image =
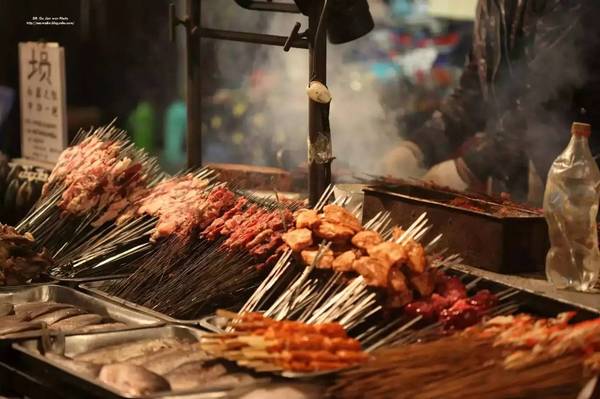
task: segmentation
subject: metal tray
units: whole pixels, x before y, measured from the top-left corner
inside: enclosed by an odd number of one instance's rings
[[[200,330],[185,326],[162,326],[164,327],[149,328],[132,331],[114,331],[91,334],[67,336],[64,340],[64,354],[69,357],[105,346],[114,345],[137,341],[143,339],[176,338],[193,342],[198,342],[203,334]],[[49,377],[58,379],[69,385],[77,387],[96,397],[107,398],[131,398],[137,396],[126,396],[109,386],[97,380],[79,375],[44,357],[39,351],[40,340],[32,339],[13,344],[13,348],[19,358],[19,364],[27,369],[28,373],[34,373],[43,369]],[[180,392],[166,392],[143,396],[143,398],[173,398],[177,397],[211,399],[224,398],[235,392],[243,392],[270,381],[266,379],[259,379],[246,384],[238,384],[223,388]]]
[[[109,283],[116,281],[114,280],[107,280],[84,283],[79,285],[80,289],[91,294],[91,295],[102,298],[106,300],[111,301],[123,306],[134,310],[138,312],[146,314],[168,323],[192,326],[200,326],[200,319],[192,319],[188,320],[184,319],[177,319],[156,311],[149,308],[121,298],[109,294],[102,289],[102,287]]]
[[[210,315],[200,319],[199,324],[200,326],[208,331],[216,333],[224,333],[225,331],[224,327],[225,327],[229,319],[216,315]]]
[[[494,213],[501,206],[479,199],[469,199],[482,207],[486,212],[477,211],[447,204],[458,195],[407,184],[388,189],[376,188],[365,188],[365,195],[363,217],[366,221],[381,210],[390,211],[392,219],[395,224],[406,226],[419,214],[426,212],[430,223],[436,226],[436,232],[444,234],[444,242],[446,246],[461,254],[467,264],[497,272],[511,274],[534,272],[544,270],[546,253],[549,247],[546,221],[542,216],[523,208],[518,215],[505,216]]]
[[[80,284],[92,282],[111,280],[115,280],[125,278],[131,274],[116,274],[114,275],[99,276],[91,277],[87,277],[69,278],[63,277],[53,276],[59,284],[60,284],[75,288],[79,286]]]
[[[97,314],[106,316],[116,321],[122,322],[128,325],[128,330],[144,327],[158,326],[164,324],[163,320],[143,313],[137,312],[127,308],[102,299],[78,291],[72,288],[56,285],[42,285],[44,286],[30,287],[23,289],[17,289],[12,291],[0,292],[0,302],[22,303],[38,301],[43,302],[51,301],[73,305],[90,312]],[[35,337],[41,335],[41,330],[31,331],[20,334],[14,338],[0,339],[0,341]]]
[[[35,287],[39,287],[51,284],[55,284],[59,282],[55,279],[49,277],[43,281],[27,284],[18,285],[0,286],[0,294],[6,292],[13,292],[17,290],[21,290],[30,288]]]

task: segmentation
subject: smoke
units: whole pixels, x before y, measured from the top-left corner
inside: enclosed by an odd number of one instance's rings
[[[488,133],[495,134],[494,128],[515,139],[531,160],[544,183],[552,162],[565,147],[569,139],[569,124],[576,120],[585,121],[590,118],[582,109],[592,112],[593,103],[586,100],[585,90],[596,88],[588,87],[593,71],[590,70],[590,60],[597,56],[600,32],[594,27],[593,16],[598,16],[598,6],[589,4],[576,6],[569,2],[560,3],[549,2],[540,14],[528,13],[524,19],[526,25],[518,35],[523,35],[508,58],[505,49],[497,80],[493,83],[494,95],[488,116]],[[509,21],[509,27],[514,21]]]
[[[241,87],[260,108],[256,112],[268,123],[267,127],[257,126],[252,117],[245,121],[244,129],[251,137],[251,143],[245,143],[252,154],[252,164],[272,164],[276,161],[266,153],[274,153],[280,150],[285,150],[287,164],[292,167],[307,162],[308,100],[305,90],[308,83],[308,51],[300,49],[292,49],[287,54],[280,48],[228,42],[215,42],[215,56],[222,85],[229,87]],[[355,55],[371,47],[373,38],[368,36],[347,44],[334,46],[329,44],[327,61],[328,85],[333,97],[330,114],[334,161],[334,169],[352,172],[380,173],[381,158],[399,139],[396,129],[386,116],[377,83],[370,80],[365,60],[355,60]],[[261,13],[244,10],[234,5],[233,7],[207,7],[206,25],[218,28],[288,35],[296,21],[303,23],[301,30],[306,29],[307,21],[304,16],[274,13]],[[384,5],[379,1],[370,1],[371,10],[376,20],[385,14]],[[256,69],[264,72],[259,84],[249,77]]]

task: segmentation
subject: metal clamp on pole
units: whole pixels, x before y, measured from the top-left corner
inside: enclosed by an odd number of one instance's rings
[[[175,29],[179,24],[185,27],[186,31],[193,34],[197,30],[197,26],[192,26],[189,16],[186,16],[182,19],[178,18],[176,14],[176,8],[174,3],[169,3],[169,38],[170,42],[174,42],[175,36]]]
[[[285,42],[283,46],[283,51],[288,52],[293,45],[293,43],[297,41],[307,37],[307,31],[304,32],[300,34],[299,31],[301,27],[301,23],[297,21],[292,30],[292,31]]]

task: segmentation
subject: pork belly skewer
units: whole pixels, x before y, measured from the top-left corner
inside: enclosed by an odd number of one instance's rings
[[[222,204],[227,197],[228,206],[213,207],[219,211],[211,213],[198,224],[201,230],[194,235],[197,242],[185,250],[166,255],[162,258],[174,257],[167,262],[157,263],[150,255],[136,272],[128,278],[109,287],[109,293],[178,318],[196,318],[211,312],[219,301],[239,307],[261,281],[283,252],[281,239],[285,226],[292,223],[292,214],[287,204],[264,200],[257,204],[244,197],[236,197],[229,194],[213,196]],[[226,190],[226,187],[215,186],[207,196],[218,190]],[[291,202],[290,207],[298,206]]]
[[[122,212],[115,224],[110,226],[107,234],[101,234],[89,244],[85,252],[87,256],[78,258],[72,262],[72,267],[80,275],[91,275],[101,273],[102,267],[113,264],[119,264],[119,271],[133,271],[140,257],[155,250],[156,241],[173,234],[177,231],[182,224],[174,223],[171,217],[163,213],[169,210],[183,219],[186,228],[176,232],[184,239],[193,239],[192,235],[195,228],[193,213],[197,210],[204,213],[215,212],[210,203],[203,209],[199,204],[199,199],[209,197],[213,192],[218,191],[219,186],[210,183],[215,177],[214,171],[204,168],[198,171],[186,173],[164,180],[149,188],[134,202]]]

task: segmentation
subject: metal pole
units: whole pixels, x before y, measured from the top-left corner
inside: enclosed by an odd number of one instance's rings
[[[189,19],[189,26],[186,30],[187,60],[187,91],[186,95],[187,99],[187,166],[191,168],[202,166],[202,138],[201,125],[202,121],[201,108],[201,52],[199,28],[201,21],[201,0],[186,0],[186,6]]]
[[[321,104],[309,99],[309,140],[308,150],[309,172],[308,178],[309,196],[309,205],[315,205],[331,181],[331,137],[329,125],[329,104]],[[311,3],[309,18],[309,31],[313,37],[308,38],[312,42],[309,46],[309,80],[316,80],[326,85],[326,31],[325,26],[321,27],[321,34],[317,38],[317,28],[325,0],[316,0]]]

